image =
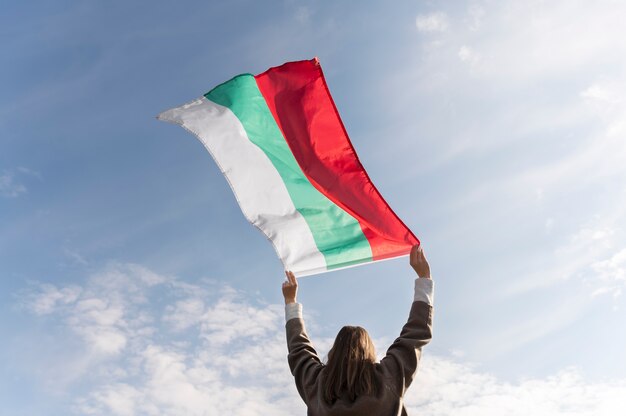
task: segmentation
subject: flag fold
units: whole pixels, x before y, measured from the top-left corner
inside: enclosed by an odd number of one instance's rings
[[[291,62],[270,69],[258,75],[242,74],[216,87],[202,97],[157,115],[158,119],[180,125],[197,137],[212,156],[229,183],[246,219],[264,233],[272,243],[285,268],[301,276],[407,255],[411,246],[420,242],[391,209],[373,184],[361,163],[343,125],[324,78],[319,62],[316,58],[311,60]]]

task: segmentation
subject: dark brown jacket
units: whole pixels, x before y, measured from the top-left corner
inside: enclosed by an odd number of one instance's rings
[[[390,416],[407,415],[403,402],[403,396],[415,376],[421,355],[421,348],[431,340],[433,307],[426,302],[417,300],[413,302],[408,319],[399,336],[389,348],[380,363],[376,363],[375,371],[378,386],[382,386],[376,396],[361,396],[352,401],[344,397],[329,405],[324,401],[320,374],[324,367],[307,335],[303,319],[299,317],[289,319],[286,324],[287,343],[289,352],[288,357],[289,366],[294,377],[297,389],[308,408],[307,415],[314,416]]]

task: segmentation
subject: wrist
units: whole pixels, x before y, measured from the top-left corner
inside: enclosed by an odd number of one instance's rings
[[[430,279],[431,277],[431,275],[430,270],[419,270],[418,272],[417,268],[414,268],[415,273],[417,274],[418,278],[423,278]]]
[[[297,303],[295,298],[291,299],[285,299],[285,305]]]

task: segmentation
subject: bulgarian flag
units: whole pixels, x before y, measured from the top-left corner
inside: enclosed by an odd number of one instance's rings
[[[157,119],[178,124],[196,136],[210,153],[229,183],[246,219],[264,233],[272,243],[286,270],[290,270],[298,277],[406,255],[419,241],[392,210],[375,187],[364,169],[348,136],[331,96],[317,59],[291,62],[270,69],[258,75],[242,74],[214,88],[203,96],[187,103],[159,114]]]

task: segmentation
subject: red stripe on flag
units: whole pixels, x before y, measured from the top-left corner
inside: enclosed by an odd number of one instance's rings
[[[412,245],[420,242],[392,210],[375,187],[360,162],[347,134],[331,96],[318,61],[314,59],[309,61],[290,62],[270,69],[256,76],[257,84],[299,165],[313,186],[357,220],[372,249],[373,260],[378,260],[408,254]]]

